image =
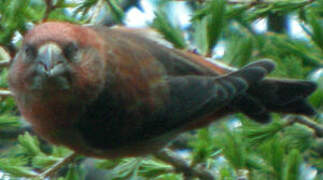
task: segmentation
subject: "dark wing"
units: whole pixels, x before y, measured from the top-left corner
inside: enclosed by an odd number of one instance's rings
[[[108,97],[102,97],[90,107],[86,115],[78,125],[86,141],[94,147],[99,149],[116,148],[141,142],[154,139],[185,127],[189,123],[215,112],[230,103],[236,97],[244,93],[250,85],[255,83],[263,79],[265,75],[273,70],[274,66],[271,61],[259,61],[245,67],[238,71],[227,75],[218,77],[206,76],[184,76],[178,77],[170,76],[166,79],[169,89],[169,97],[167,101],[160,110],[149,113],[136,115],[135,113],[130,116],[121,108],[125,107],[117,104],[116,107],[107,107],[106,101]],[[100,121],[90,121],[91,117],[97,119],[96,116],[105,117]],[[102,105],[106,111],[97,111]],[[129,124],[136,122],[141,124],[134,124],[129,129]],[[109,105],[113,104],[113,99],[109,99],[110,101]],[[101,116],[98,112],[102,112]],[[99,126],[103,128],[96,128]]]
[[[310,95],[315,91],[317,86],[315,82],[300,80],[292,80],[267,78],[251,86],[246,93],[236,98],[234,102],[222,110],[223,115],[228,114],[227,111],[233,111],[230,113],[241,112],[253,119],[259,122],[269,122],[271,118],[270,113],[273,112],[298,114],[309,115],[314,115],[316,113],[312,106],[308,103],[307,98]],[[190,75],[215,76],[222,75],[232,71],[232,69],[215,62],[211,63],[200,56],[187,52],[180,51],[175,49],[170,49],[161,45],[142,36],[136,36],[131,39],[134,41],[141,39],[141,45],[145,47],[159,62],[165,66],[168,74],[176,76]],[[218,116],[218,112],[215,116]]]
[[[238,96],[245,93],[249,86],[263,79],[265,75],[271,72],[275,65],[270,61],[258,61],[247,66],[233,73],[223,76],[218,77],[198,76],[169,77],[168,82],[170,90],[170,96],[169,100],[162,111],[158,113],[155,119],[151,123],[157,123],[156,119],[160,119],[160,125],[166,126],[165,129],[176,128],[192,120],[200,119],[202,117],[215,112],[228,104]],[[146,123],[149,123],[148,119]]]
[[[158,37],[150,37],[139,29],[121,28],[107,29],[103,28],[95,29],[99,32],[101,31],[102,34],[109,32],[110,37],[105,36],[106,39],[111,42],[111,39],[116,39],[113,41],[118,41],[119,48],[124,48],[125,46],[120,46],[122,44],[133,44],[133,47],[139,47],[147,52],[155,58],[165,69],[168,75],[174,76],[193,75],[213,75],[225,74],[231,71],[226,68],[221,64],[215,64],[210,62],[206,60],[201,56],[188,52],[166,47],[166,46],[153,39],[158,39]],[[103,29],[107,32],[102,32]]]

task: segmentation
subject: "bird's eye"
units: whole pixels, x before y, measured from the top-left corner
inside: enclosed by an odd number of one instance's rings
[[[35,46],[31,45],[26,45],[25,48],[25,53],[27,57],[32,58],[33,58],[37,56],[37,50]]]
[[[63,52],[66,58],[72,61],[74,61],[76,55],[78,50],[78,47],[76,43],[69,43],[66,45],[65,46],[63,50]]]

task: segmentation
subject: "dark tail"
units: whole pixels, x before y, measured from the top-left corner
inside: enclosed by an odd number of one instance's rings
[[[269,112],[290,113],[294,114],[313,115],[316,113],[312,106],[307,102],[307,97],[314,92],[317,86],[314,82],[307,81],[301,80],[285,80],[271,79],[267,78],[253,85],[251,85],[247,91],[247,93],[237,98],[234,102],[238,110],[242,112],[251,118],[259,122],[265,123],[270,121],[271,117]]]

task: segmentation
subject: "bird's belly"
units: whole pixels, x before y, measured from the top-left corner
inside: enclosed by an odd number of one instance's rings
[[[104,136],[100,137],[100,128],[97,129],[97,133],[92,132],[95,139],[89,139],[80,129],[77,124],[71,126],[67,125],[60,125],[56,124],[51,126],[40,126],[38,124],[32,127],[35,131],[35,132],[48,141],[56,145],[61,145],[67,147],[76,152],[83,155],[91,157],[100,158],[107,158],[112,159],[125,157],[140,156],[155,152],[159,150],[170,142],[168,141],[175,136],[170,136],[158,138],[150,139],[144,139],[140,141],[131,141],[130,138],[127,142],[127,134],[119,134],[116,130],[114,135],[107,132],[108,136]],[[100,145],[94,144],[98,142],[97,141],[101,141]],[[118,138],[110,138],[112,137],[120,137]]]
[[[89,142],[79,130],[74,127],[64,128],[60,127],[60,128],[49,130],[51,131],[46,130],[46,133],[42,131],[42,129],[39,130],[35,127],[35,131],[43,137],[52,143],[56,145],[61,145],[65,146],[78,153],[86,156],[100,158],[106,158],[113,159],[126,157],[141,156],[146,155],[150,153],[155,152],[159,150],[169,143],[170,137],[166,137],[148,140],[138,141],[133,143],[133,142],[126,143],[119,146],[116,145],[110,148],[94,146],[93,143]],[[103,143],[110,144],[109,139],[101,139]]]

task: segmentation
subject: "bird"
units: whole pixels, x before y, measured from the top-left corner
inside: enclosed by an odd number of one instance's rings
[[[224,68],[194,53],[165,46],[149,37],[147,33],[136,28],[118,27],[113,28],[98,25],[84,26],[67,22],[49,21],[38,24],[24,35],[22,46],[11,63],[8,78],[9,88],[12,92],[21,115],[30,123],[35,132],[52,144],[65,146],[80,154],[91,157],[112,159],[117,158],[140,156],[156,152],[166,146],[181,133],[204,127],[221,118],[236,113],[242,113],[259,123],[266,123],[270,121],[272,112],[277,113],[291,114],[314,115],[315,111],[306,98],[313,93],[317,87],[316,83],[305,80],[269,78],[265,76],[274,70],[275,64],[272,60],[266,59],[255,61],[239,69],[235,70]]]

